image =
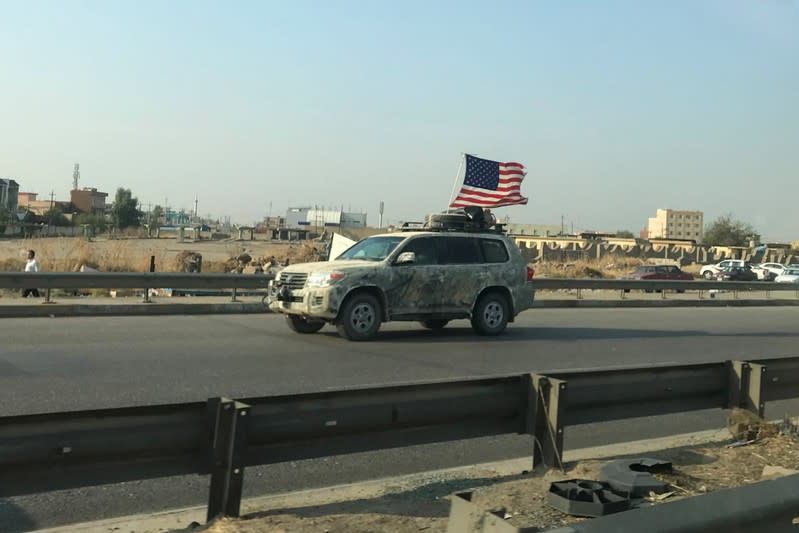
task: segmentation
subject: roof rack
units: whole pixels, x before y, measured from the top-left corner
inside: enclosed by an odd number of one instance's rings
[[[491,227],[464,226],[466,227],[443,225],[433,227],[429,226],[424,223],[414,222],[405,222],[399,229],[400,232],[410,232],[421,231],[441,233],[453,232],[483,234],[487,233],[504,235],[506,233],[505,228],[505,224],[498,223]]]

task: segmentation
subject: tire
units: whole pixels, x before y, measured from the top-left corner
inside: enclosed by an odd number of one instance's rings
[[[311,321],[304,317],[297,315],[286,314],[286,321],[289,328],[296,333],[307,334],[316,333],[324,327],[325,322],[319,321]]]
[[[426,328],[432,330],[440,330],[444,328],[448,324],[449,320],[441,319],[432,319],[430,320],[425,320],[420,322],[421,325]]]
[[[714,275],[712,271],[708,270],[702,274],[702,275],[705,280],[713,280],[715,276]]]
[[[480,298],[475,306],[471,321],[473,329],[477,334],[487,336],[493,336],[502,333],[506,328],[509,318],[509,306],[506,297],[497,292],[490,292],[480,297]]]
[[[371,339],[377,334],[381,323],[382,311],[380,303],[373,295],[365,293],[355,295],[348,299],[339,314],[337,322],[337,330],[340,336],[352,341],[363,341]]]

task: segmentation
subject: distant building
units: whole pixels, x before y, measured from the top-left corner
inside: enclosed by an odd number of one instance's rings
[[[510,223],[506,223],[504,227],[507,234],[511,235],[528,236],[541,236],[546,237],[560,235],[563,229],[561,225],[530,224]]]
[[[31,202],[37,201],[38,193],[28,192],[18,192],[18,207],[21,208],[27,206]]]
[[[357,213],[345,212],[342,210],[333,210],[319,209],[308,207],[294,207],[287,210],[285,221],[285,227],[291,229],[302,229],[321,232],[325,229],[348,228],[365,228],[367,223],[366,213]]]
[[[84,188],[79,190],[72,190],[70,193],[71,202],[75,209],[83,213],[98,214],[104,214],[107,207],[106,200],[108,193],[98,191],[96,188]]]
[[[14,212],[16,211],[18,206],[19,184],[15,181],[11,179],[0,179],[0,208],[4,208]]]
[[[693,240],[700,244],[703,240],[704,232],[703,211],[681,211],[669,209],[658,209],[656,216],[648,219],[648,226],[646,230],[647,237],[651,239],[680,239]]]

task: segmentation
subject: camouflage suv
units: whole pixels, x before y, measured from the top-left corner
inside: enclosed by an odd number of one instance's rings
[[[316,333],[327,323],[335,324],[340,335],[351,340],[366,340],[375,337],[382,321],[420,321],[426,328],[438,330],[454,319],[470,319],[474,331],[482,335],[499,335],[518,313],[530,307],[533,301],[532,273],[515,244],[502,234],[489,232],[474,233],[422,231],[413,231],[372,236],[358,242],[333,261],[292,265],[279,273],[270,286],[270,309],[285,314],[289,327],[299,333]]]

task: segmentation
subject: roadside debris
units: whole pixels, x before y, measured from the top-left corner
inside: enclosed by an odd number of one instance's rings
[[[612,488],[618,491],[628,492],[633,498],[644,498],[651,492],[658,494],[668,492],[668,484],[652,476],[653,473],[671,472],[672,468],[672,462],[649,458],[638,458],[634,459],[625,459],[609,462],[600,469],[600,479],[609,483]]]
[[[623,511],[630,509],[631,501],[627,493],[614,490],[608,483],[582,479],[574,479],[551,483],[546,500],[547,505],[570,515],[586,517],[596,517]]]
[[[736,442],[730,447],[742,446],[769,436],[774,436],[779,432],[778,428],[749,411],[742,409],[736,408],[731,410],[728,420],[727,426],[731,435]],[[744,442],[741,444],[737,443]]]

